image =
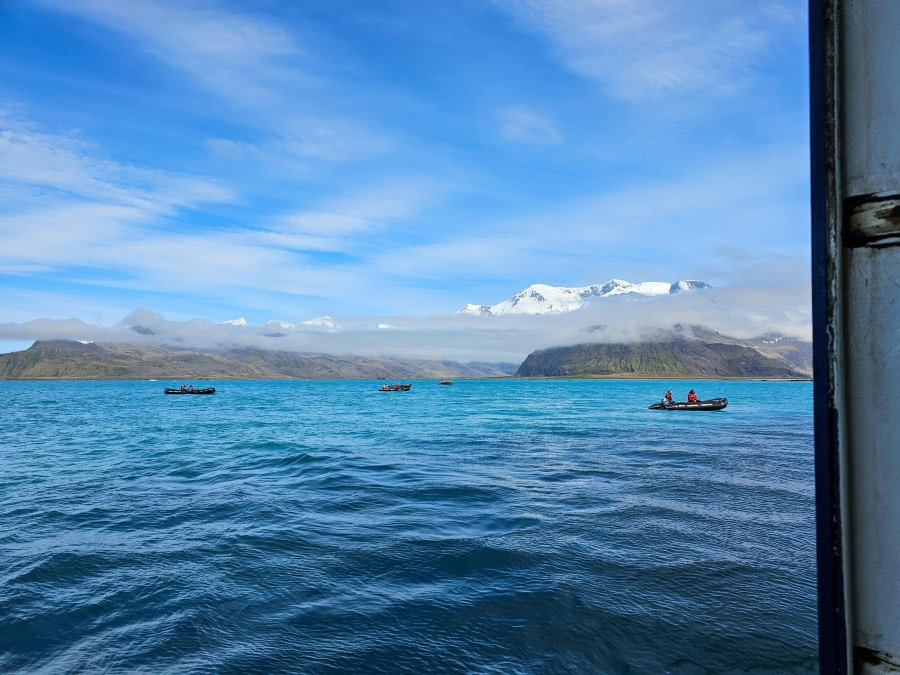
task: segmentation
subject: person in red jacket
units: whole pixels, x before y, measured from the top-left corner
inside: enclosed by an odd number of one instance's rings
[[[693,389],[691,389],[687,397],[687,401],[690,403],[698,402],[700,400],[699,399],[697,395]]]
[[[669,405],[673,403],[673,397],[672,392],[673,391],[669,390],[665,393],[665,395],[662,401],[664,405]]]

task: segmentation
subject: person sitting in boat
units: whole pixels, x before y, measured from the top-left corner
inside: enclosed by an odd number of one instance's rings
[[[194,388],[192,384],[189,387],[189,391],[194,391]]]
[[[697,395],[693,389],[692,388],[688,394],[687,399],[688,403],[694,403],[699,402],[699,399]]]
[[[186,385],[184,384],[182,384],[180,388],[182,392],[183,391],[186,391]]]
[[[673,399],[672,390],[668,390],[662,400],[663,405],[670,405],[674,402]]]

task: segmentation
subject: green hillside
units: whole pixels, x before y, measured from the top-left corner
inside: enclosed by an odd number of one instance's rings
[[[739,377],[810,378],[812,373],[808,363],[812,360],[804,354],[809,348],[808,343],[801,343],[793,354],[786,344],[777,349],[769,349],[723,337],[721,341],[708,342],[702,340],[680,339],[629,344],[623,343],[607,343],[584,344],[536,351],[529,355],[517,370],[516,376],[566,376],[571,377],[594,376],[628,376],[647,375],[671,377],[707,376],[712,377]]]
[[[515,370],[514,364],[462,363],[450,361],[305,354],[255,349],[237,349],[212,351],[168,348],[144,345],[82,343],[68,340],[37,341],[27,350],[0,355],[0,379],[140,379],[181,380],[224,379],[378,379],[510,376]]]

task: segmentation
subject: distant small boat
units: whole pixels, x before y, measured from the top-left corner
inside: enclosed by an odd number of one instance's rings
[[[411,388],[411,384],[402,384],[398,382],[391,384],[384,384],[380,387],[379,391],[409,391]]]
[[[438,383],[441,385],[453,385],[453,382],[449,380],[442,380]]]
[[[178,388],[164,388],[164,394],[178,395],[191,394],[204,395],[213,394],[217,391],[213,386],[208,388],[203,388],[199,389],[193,388],[182,389]]]
[[[727,398],[715,398],[694,402],[681,402],[665,403],[659,402],[648,407],[652,410],[675,410],[698,411],[716,411],[724,409],[727,405]]]

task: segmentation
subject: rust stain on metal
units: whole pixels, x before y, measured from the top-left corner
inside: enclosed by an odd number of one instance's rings
[[[876,212],[875,217],[891,223],[896,226],[900,226],[900,205],[896,205],[891,208],[881,210]]]

